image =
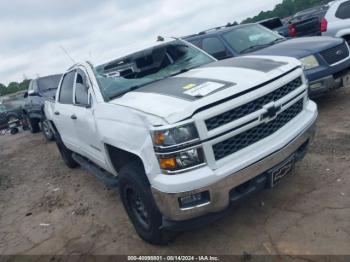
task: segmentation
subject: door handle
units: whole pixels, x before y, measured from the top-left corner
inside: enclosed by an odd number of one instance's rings
[[[55,115],[59,115],[60,113],[57,111],[54,112]]]
[[[77,118],[77,117],[74,113],[72,116],[71,114],[71,119],[76,120]]]

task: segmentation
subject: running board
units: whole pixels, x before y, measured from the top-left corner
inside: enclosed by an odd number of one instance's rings
[[[96,165],[90,161],[86,159],[75,153],[72,153],[72,158],[84,169],[88,172],[90,173],[105,184],[105,186],[112,188],[113,187],[117,187],[118,185],[118,178],[111,175],[104,171]]]

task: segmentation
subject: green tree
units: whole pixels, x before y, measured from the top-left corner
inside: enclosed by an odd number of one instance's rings
[[[31,79],[26,79],[19,83],[17,82],[10,82],[8,86],[4,86],[6,85],[0,83],[0,96],[11,94],[22,90],[27,90],[29,86],[30,80]]]
[[[259,21],[275,17],[285,18],[286,17],[291,16],[300,11],[316,6],[326,4],[332,0],[282,0],[284,1],[280,4],[276,5],[273,10],[269,11],[262,11],[257,15],[253,17],[245,19],[242,23],[250,23]]]
[[[5,89],[7,89],[6,86],[0,83],[0,96],[5,95],[7,90]]]

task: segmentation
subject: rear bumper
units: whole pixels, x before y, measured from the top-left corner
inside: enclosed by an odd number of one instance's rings
[[[314,135],[316,116],[310,125],[289,143],[279,150],[271,154],[257,162],[217,182],[202,188],[190,191],[178,193],[164,193],[152,187],[153,196],[160,210],[164,217],[163,226],[169,229],[174,229],[176,224],[188,225],[192,225],[191,220],[195,219],[197,225],[200,221],[206,221],[202,223],[207,223],[214,219],[214,220],[221,216],[220,214],[232,205],[232,203],[237,201],[249,193],[265,186],[266,182],[266,172],[285,160],[292,155],[296,154],[296,160],[300,160],[306,151],[307,146]],[[207,203],[184,209],[180,208],[179,202],[179,198],[199,193],[209,191],[210,200]],[[253,188],[249,192],[245,191],[240,195],[237,192],[233,193],[239,186],[248,182],[252,181]],[[200,218],[204,215],[210,218],[208,219]],[[193,226],[188,227],[193,229]]]

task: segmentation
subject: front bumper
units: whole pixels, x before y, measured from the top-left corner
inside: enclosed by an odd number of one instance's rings
[[[287,145],[281,149],[275,152],[255,163],[243,169],[212,184],[202,188],[190,191],[178,193],[165,193],[153,188],[152,189],[153,196],[160,211],[164,217],[165,225],[171,221],[184,221],[206,215],[211,215],[216,218],[215,213],[221,212],[229,207],[232,199],[232,193],[230,198],[230,192],[246,182],[263,175],[267,171],[274,167],[285,160],[293,154],[301,155],[299,151],[303,149],[305,151],[308,144],[313,137],[315,129],[315,123],[316,119],[314,119],[311,125],[310,125]],[[199,193],[205,191],[209,191],[210,197],[210,202],[189,208],[181,209],[179,205],[179,198]],[[296,159],[300,159],[301,157],[296,156]]]
[[[336,74],[327,76],[309,83],[309,96],[314,98],[330,91],[343,87],[344,85],[343,81],[346,76],[350,76],[350,68],[347,69],[342,71]]]

